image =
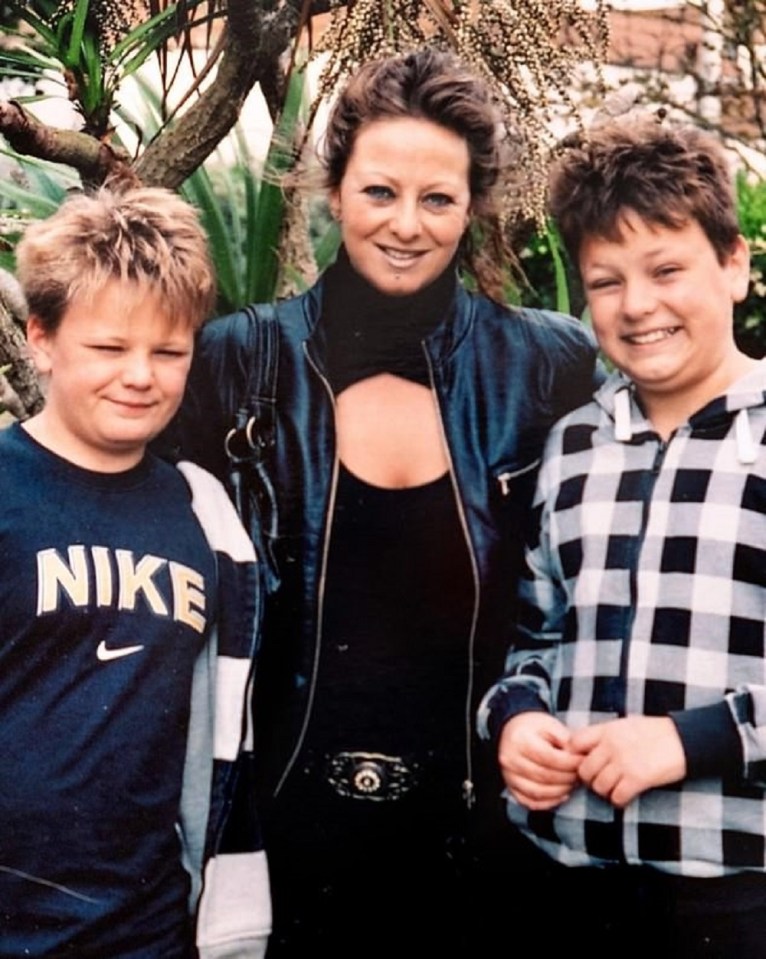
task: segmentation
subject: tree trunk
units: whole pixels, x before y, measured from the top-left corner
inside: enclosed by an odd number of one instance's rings
[[[0,366],[10,366],[4,376],[13,392],[6,391],[0,381],[0,403],[19,419],[25,419],[42,409],[44,401],[35,369],[28,355],[24,334],[11,316],[5,304],[0,299]]]

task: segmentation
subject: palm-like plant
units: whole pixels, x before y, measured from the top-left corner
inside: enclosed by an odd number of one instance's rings
[[[168,40],[178,35],[181,4],[152,2],[153,12],[147,0],[124,0],[120,3],[91,0],[12,0],[10,7],[18,18],[19,27],[4,32],[16,42],[6,45],[0,57],[0,70],[5,75],[13,73],[34,83],[44,75],[57,75],[65,85],[67,95],[83,118],[83,132],[99,139],[105,139],[111,131],[111,119],[120,85],[151,56],[165,50]],[[202,0],[188,0],[183,5],[188,30],[191,14]]]

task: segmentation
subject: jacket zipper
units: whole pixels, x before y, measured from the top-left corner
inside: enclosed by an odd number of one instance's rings
[[[432,362],[425,341],[421,341],[428,369],[430,385],[448,465],[450,480],[457,508],[459,520],[468,551],[474,588],[474,602],[469,633],[467,683],[465,707],[465,746],[466,778],[462,785],[462,795],[468,809],[472,808],[475,801],[473,775],[472,747],[473,713],[472,707],[475,677],[474,653],[480,602],[480,586],[477,563],[469,532],[463,504],[459,491],[452,457],[445,429],[437,392]]]
[[[645,496],[642,506],[642,515],[640,533],[631,566],[630,577],[630,587],[631,611],[626,630],[626,640],[623,645],[620,662],[620,677],[627,693],[628,660],[633,626],[635,619],[638,594],[637,574],[640,554],[642,550],[649,519],[649,515],[653,493],[668,447],[668,442],[660,441],[651,469],[651,485]],[[626,703],[624,700],[620,712],[623,717],[626,713]]]
[[[317,595],[317,611],[314,655],[307,703],[302,724],[294,749],[274,790],[274,797],[278,795],[297,760],[304,743],[314,703],[321,648],[323,615],[330,538],[331,520],[333,516],[338,483],[339,463],[336,445],[333,457],[333,464],[327,512],[325,518],[326,523],[322,548],[320,574]],[[303,351],[309,364],[319,378],[328,394],[333,410],[335,410],[335,399],[329,381],[319,369],[311,357],[304,340]]]
[[[626,714],[628,662],[633,626],[635,619],[638,594],[637,574],[640,554],[642,549],[648,524],[653,493],[668,447],[668,442],[660,440],[651,469],[651,487],[646,493],[642,506],[642,514],[640,534],[631,566],[630,579],[631,614],[626,629],[626,639],[621,650],[620,667],[620,677],[625,691],[619,715],[623,718]],[[624,847],[625,810],[615,810],[615,825],[619,831],[621,859],[623,863],[627,862]]]

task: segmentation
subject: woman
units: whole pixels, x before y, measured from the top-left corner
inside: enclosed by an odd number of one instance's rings
[[[278,505],[267,547],[281,583],[267,603],[256,706],[275,917],[271,956],[305,956],[324,946],[331,955],[464,954],[469,941],[464,895],[477,857],[469,838],[476,815],[480,827],[493,822],[485,810],[500,793],[494,778],[476,806],[477,759],[472,728],[475,703],[500,667],[508,632],[518,541],[543,437],[552,422],[591,393],[595,352],[582,327],[565,317],[502,307],[500,251],[504,248],[493,204],[499,169],[496,116],[487,88],[448,54],[426,50],[364,66],[342,92],[328,123],[325,160],[331,208],[344,242],[337,261],[314,288],[276,308],[279,352],[275,408],[276,442],[264,465]],[[182,421],[184,453],[225,476],[224,437],[232,424],[226,411],[247,375],[250,320],[242,313],[208,325],[201,339]],[[470,295],[457,281],[458,266],[488,295]],[[470,224],[479,224],[485,255],[472,244]]]

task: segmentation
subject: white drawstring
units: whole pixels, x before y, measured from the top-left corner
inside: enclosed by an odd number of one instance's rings
[[[737,414],[735,420],[735,430],[738,458],[742,464],[751,464],[757,461],[757,448],[751,433],[748,413],[746,409],[741,409]]]
[[[617,441],[626,442],[632,439],[630,390],[627,387],[615,393],[614,403],[615,437]]]

